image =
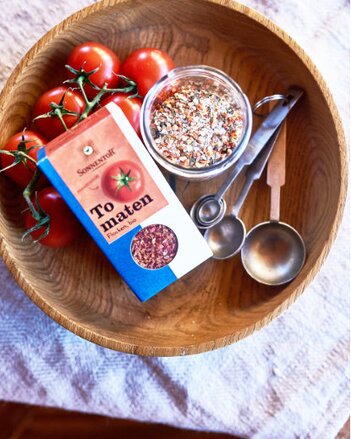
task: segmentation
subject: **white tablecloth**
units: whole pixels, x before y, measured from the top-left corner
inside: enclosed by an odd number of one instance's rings
[[[180,427],[227,432],[253,438],[333,438],[346,420],[349,412],[348,396],[349,310],[350,217],[347,213],[338,237],[323,268],[296,304],[267,327],[234,345],[216,351],[183,358],[144,358],[111,351],[83,340],[67,331],[51,320],[34,305],[14,282],[4,265],[0,262],[0,399],[59,407],[118,417],[173,424]],[[343,0],[244,0],[245,4],[265,14],[288,32],[306,51],[318,66],[330,87],[345,123],[349,116],[348,69],[349,65],[349,3]],[[43,33],[78,8],[91,4],[93,0],[30,0],[0,0],[0,86],[4,83],[18,61]]]

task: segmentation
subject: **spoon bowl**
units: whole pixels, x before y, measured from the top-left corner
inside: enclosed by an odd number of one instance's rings
[[[213,253],[213,259],[226,259],[233,256],[239,252],[245,240],[246,230],[244,223],[240,218],[232,215],[226,215],[214,228],[207,229],[204,236]]]
[[[204,195],[197,200],[193,205],[190,212],[191,217],[199,229],[206,229],[215,225],[221,221],[225,214],[226,210],[226,201],[222,198],[218,200],[214,195]]]
[[[255,226],[247,235],[243,246],[241,250],[241,257],[243,265],[248,274],[257,281],[266,285],[281,285],[291,281],[296,277],[301,270],[305,262],[306,255],[306,251],[303,239],[295,229],[286,223],[274,221],[268,221]]]

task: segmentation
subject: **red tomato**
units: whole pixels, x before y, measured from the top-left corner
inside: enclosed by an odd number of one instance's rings
[[[127,160],[123,160],[115,163],[106,169],[102,178],[102,187],[106,195],[120,202],[128,202],[134,200],[140,196],[144,189],[144,176],[140,167],[131,161]]]
[[[81,230],[81,227],[77,219],[65,203],[61,196],[54,187],[50,186],[43,189],[38,192],[38,200],[41,207],[50,217],[50,230],[48,235],[39,241],[43,245],[56,248],[65,247],[71,244],[79,234]],[[27,230],[34,226],[36,222],[31,215],[30,211],[26,211],[25,216],[25,226]],[[33,239],[37,240],[45,230],[43,227],[31,233]]]
[[[116,54],[112,50],[100,43],[94,42],[86,42],[73,49],[67,61],[67,64],[77,70],[81,68],[88,72],[98,68],[100,69],[90,76],[90,81],[95,85],[102,88],[106,82],[109,88],[116,88],[119,81],[118,75],[120,70],[120,61]],[[99,92],[87,84],[84,89],[87,95],[90,99],[94,97]],[[73,77],[72,73],[68,74]]]
[[[27,159],[28,170],[22,162],[3,172],[17,184],[20,188],[25,189],[33,176],[36,168],[35,164],[28,160]],[[28,130],[24,132],[24,139],[29,142],[25,144],[25,148],[28,149],[34,146],[46,145],[47,141],[41,134]],[[16,151],[22,140],[22,132],[18,132],[8,139],[7,143],[2,149],[10,151]],[[0,162],[1,168],[5,168],[12,164],[15,159],[11,156],[0,153]],[[27,154],[37,161],[38,148],[34,148]],[[38,186],[42,187],[49,183],[48,182],[44,175],[39,179]]]
[[[69,111],[78,113],[82,113],[85,107],[85,103],[83,97],[77,92],[72,90],[67,87],[59,86],[48,91],[41,95],[34,106],[33,118],[51,111],[50,103],[60,104],[59,103],[65,92],[65,96],[63,102],[64,108]],[[53,139],[65,131],[60,120],[56,117],[49,117],[35,120],[34,124],[37,130],[44,134],[49,139]],[[71,127],[78,121],[78,116],[66,115],[62,117],[68,129]]]
[[[133,51],[127,58],[122,65],[122,74],[136,82],[138,87],[138,91],[140,95],[145,96],[152,86],[161,78],[174,68],[174,63],[168,54],[160,50],[153,48],[144,48]]]
[[[141,136],[140,127],[140,113],[142,104],[142,100],[139,98],[130,98],[124,93],[117,93],[110,96],[102,100],[100,105],[104,106],[111,102],[113,102],[119,106],[131,124],[138,135]]]

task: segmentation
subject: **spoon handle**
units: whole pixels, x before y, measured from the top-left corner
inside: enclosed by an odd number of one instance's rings
[[[254,182],[260,178],[271,154],[282,127],[279,127],[268,142],[267,144],[258,156],[254,161],[247,169],[245,174],[246,178],[243,186],[232,209],[232,214],[237,217],[245,200]]]
[[[223,183],[215,195],[214,198],[218,201],[223,198],[224,195],[243,168],[245,166],[251,164],[262,150],[268,141],[282,122],[287,116],[290,111],[303,94],[303,90],[299,88],[290,88],[287,94],[287,100],[279,103],[273,108],[253,135],[244,152],[232,169],[232,171]]]
[[[236,178],[240,173],[246,164],[245,162],[239,159],[239,160],[234,166],[228,178],[226,178],[222,185],[217,192],[214,197],[217,201],[221,200],[225,194]]]
[[[267,171],[267,183],[271,188],[270,213],[270,220],[279,221],[280,217],[280,189],[285,184],[286,164],[286,123],[283,122],[280,133],[268,162]]]

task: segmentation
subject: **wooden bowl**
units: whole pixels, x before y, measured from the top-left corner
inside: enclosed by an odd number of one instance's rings
[[[71,16],[46,34],[27,54],[14,71],[1,95],[0,144],[4,143],[9,136],[30,124],[32,107],[39,95],[49,88],[58,84],[65,74],[63,66],[71,49],[79,43],[89,40],[100,41],[114,49],[122,59],[134,49],[147,46],[159,47],[170,53],[177,65],[206,64],[222,69],[236,80],[253,103],[267,94],[284,92],[292,83],[303,87],[307,93],[289,117],[287,131],[287,181],[282,193],[281,219],[300,231],[306,243],[308,254],[307,261],[300,275],[288,285],[273,288],[258,284],[246,275],[237,256],[227,261],[210,260],[146,303],[140,304],[87,234],[71,248],[59,250],[48,249],[28,240],[21,242],[23,227],[19,219],[21,207],[12,185],[2,176],[0,196],[1,255],[18,283],[35,303],[52,318],[71,331],[100,345],[125,352],[147,355],[172,356],[197,353],[221,347],[237,341],[267,324],[295,301],[320,268],[335,237],[341,219],[346,191],[346,149],[341,123],[331,96],[323,80],[311,61],[289,36],[267,19],[246,7],[233,2],[216,0],[146,0],[115,1],[107,0],[95,4]],[[268,217],[269,193],[263,178],[252,190],[241,215],[248,228]],[[177,193],[187,207],[201,194],[213,191],[220,185],[218,181],[187,185],[178,181]],[[233,199],[237,186],[226,196],[227,201]]]

